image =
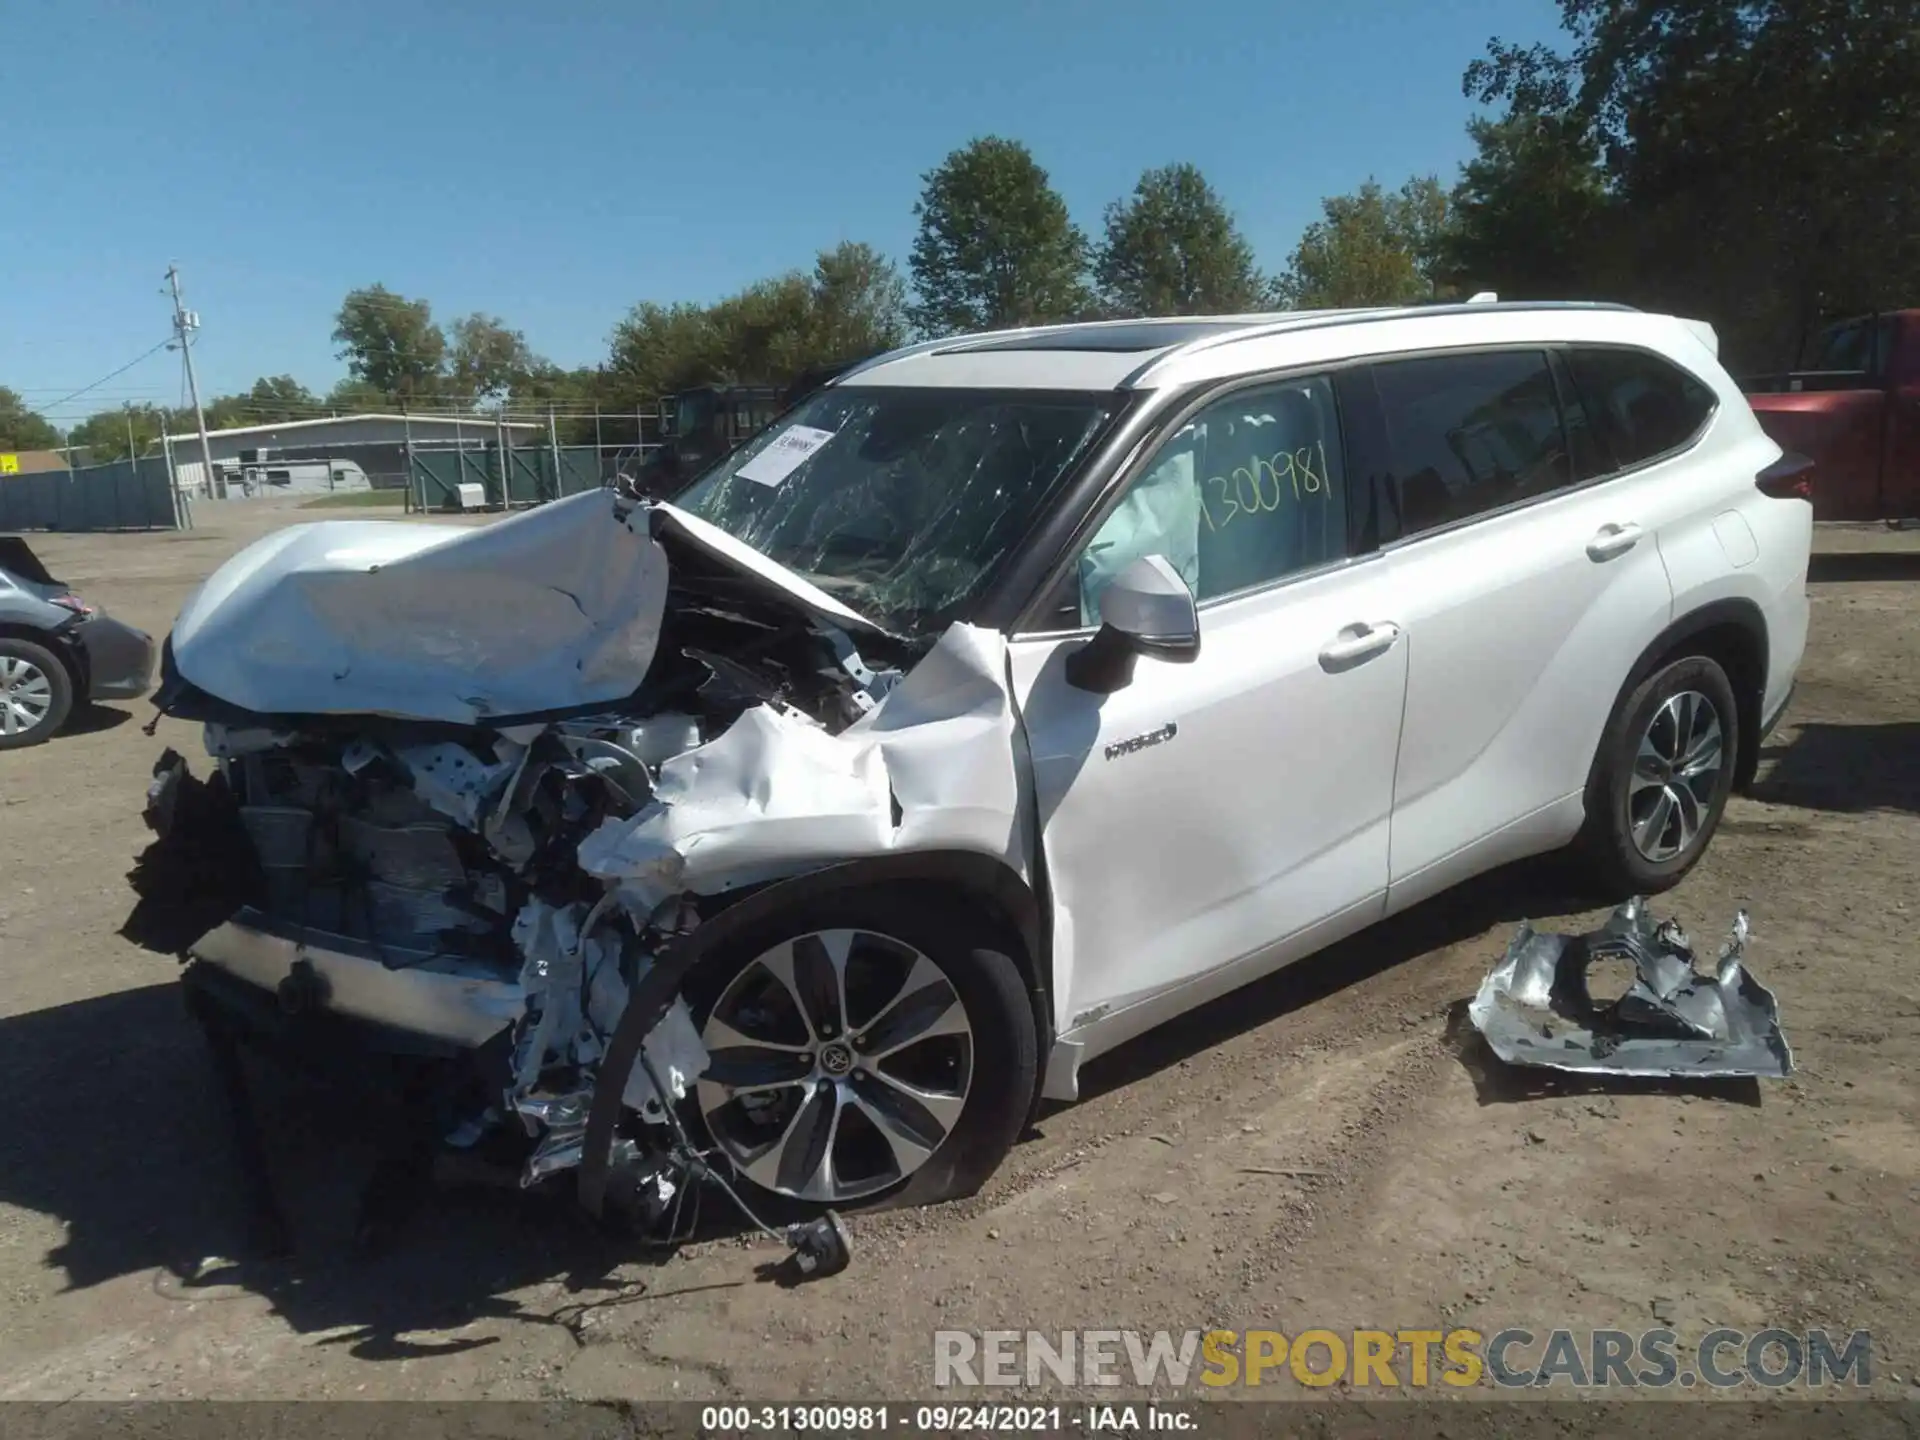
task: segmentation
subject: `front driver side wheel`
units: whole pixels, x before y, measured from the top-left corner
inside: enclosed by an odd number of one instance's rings
[[[1695,655],[1670,662],[1643,681],[1620,704],[1606,729],[1588,792],[1584,848],[1611,889],[1619,895],[1659,893],[1676,885],[1700,859],[1721,819],[1732,789],[1740,741],[1737,703],[1725,671],[1710,657]]]
[[[1003,941],[977,914],[930,895],[859,892],[808,903],[732,945],[687,982],[687,996],[710,1060],[692,1095],[701,1127],[749,1187],[809,1207],[931,1203],[970,1195],[991,1175],[1021,1132],[1032,1099],[1038,1067],[1036,1027],[1025,984]]]

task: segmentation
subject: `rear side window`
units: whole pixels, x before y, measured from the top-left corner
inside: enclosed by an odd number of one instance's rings
[[[1545,352],[1515,351],[1429,357],[1378,365],[1373,372],[1391,443],[1392,469],[1403,538],[1498,508],[1549,494],[1572,483],[1573,473],[1554,381]]]
[[[1832,326],[1822,332],[1812,347],[1805,368],[1814,371],[1872,373],[1875,369],[1875,342],[1877,326],[1874,318],[1869,317]]]
[[[1716,406],[1714,393],[1692,375],[1648,352],[1575,346],[1567,360],[1581,403],[1596,434],[1599,468],[1591,473],[1604,474],[1635,467],[1685,446],[1699,433]]]

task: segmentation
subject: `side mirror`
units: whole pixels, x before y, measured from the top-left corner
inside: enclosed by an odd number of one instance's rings
[[[1136,560],[1114,578],[1099,600],[1102,625],[1091,640],[1066,658],[1065,679],[1077,688],[1097,694],[1111,694],[1131,683],[1136,657],[1143,654],[1178,663],[1190,662],[1200,654],[1200,635],[1195,598],[1171,563],[1159,554]]]

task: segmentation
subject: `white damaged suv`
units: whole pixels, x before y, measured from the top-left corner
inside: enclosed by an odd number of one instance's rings
[[[1045,327],[920,344],[862,364],[819,391],[666,504],[588,493],[478,528],[345,521],[283,530],[228,561],[184,607],[165,651],[162,709],[206,724],[209,781],[169,754],[150,794],[149,902],[173,906],[195,1004],[258,1033],[443,1055],[451,1063],[445,1144],[512,1143],[527,1182],[571,1170],[590,1209],[638,1194],[653,1211],[692,1173],[816,1206],[967,1194],[996,1168],[1042,1097],[1071,1101],[1088,1057],[1495,865],[1574,844],[1619,893],[1660,891],[1695,865],[1788,698],[1807,632],[1808,470],[1764,436],[1701,323],[1604,306],[1487,304]]]

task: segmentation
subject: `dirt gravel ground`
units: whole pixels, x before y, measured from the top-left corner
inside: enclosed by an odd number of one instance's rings
[[[985,1193],[956,1207],[856,1219],[854,1267],[833,1281],[786,1291],[756,1278],[778,1247],[724,1234],[662,1261],[599,1237],[570,1210],[492,1194],[448,1194],[377,1262],[350,1256],[345,1215],[364,1159],[351,1117],[290,1097],[277,1141],[300,1244],[295,1260],[232,1266],[197,1286],[184,1280],[204,1258],[235,1253],[242,1221],[203,1052],[178,1003],[172,965],[119,939],[146,775],[163,744],[199,756],[195,730],[168,721],[149,739],[145,704],[92,712],[49,746],[0,757],[0,1185],[0,1398],[929,1397],[935,1329],[1200,1328],[1670,1328],[1694,1342],[1713,1326],[1873,1332],[1875,1395],[1920,1400],[1920,1253],[1913,1222],[1920,1185],[1920,896],[1920,537],[1832,527],[1818,537],[1812,640],[1789,721],[1770,741],[1754,796],[1736,800],[1705,863],[1660,905],[1714,944],[1739,905],[1753,911],[1752,967],[1778,995],[1800,1074],[1770,1085],[1577,1084],[1499,1071],[1464,1026],[1463,1005],[1517,920],[1588,922],[1551,866],[1492,876],[1257,985],[1091,1067],[1082,1104],[1045,1113]],[[296,514],[272,502],[203,508],[198,530],[182,534],[33,537],[48,566],[120,617],[161,634],[193,585],[239,545]]]

